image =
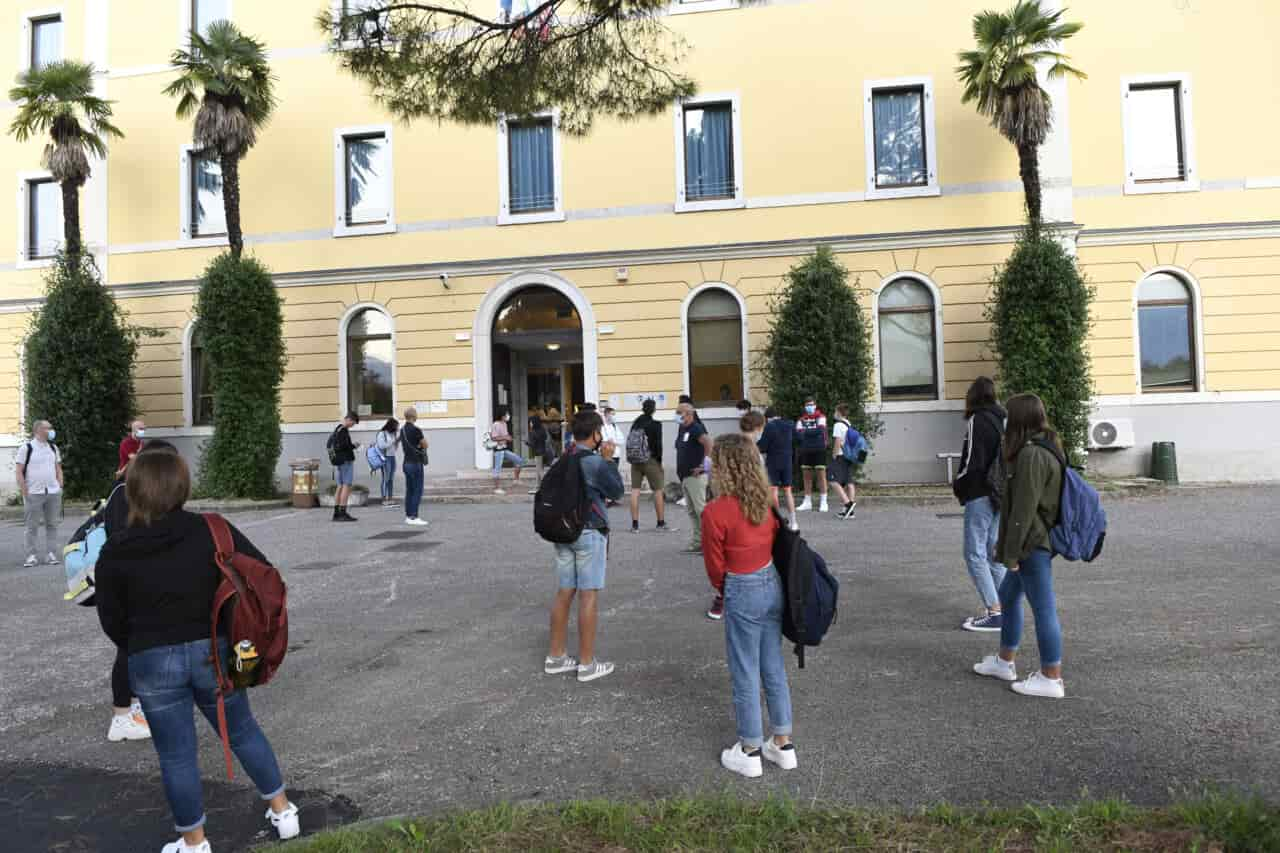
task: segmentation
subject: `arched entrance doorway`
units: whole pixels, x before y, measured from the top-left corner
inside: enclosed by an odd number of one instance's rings
[[[578,290],[557,277],[546,274],[523,274],[513,277],[489,293],[477,314],[472,343],[476,360],[475,425],[477,438],[476,467],[488,468],[492,459],[480,441],[499,409],[506,406],[511,412],[517,452],[526,453],[525,437],[530,409],[552,407],[562,417],[586,401],[595,401],[598,396],[594,318],[589,304]]]

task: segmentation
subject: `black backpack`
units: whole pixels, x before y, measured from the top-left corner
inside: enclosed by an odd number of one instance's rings
[[[823,558],[812,550],[800,534],[789,529],[784,520],[774,510],[779,526],[773,545],[773,559],[783,584],[784,604],[782,631],[784,638],[794,643],[800,669],[805,667],[805,646],[818,646],[837,616],[839,583],[829,571]]]
[[[567,544],[575,542],[581,534],[592,510],[582,466],[581,454],[564,454],[545,474],[535,496],[534,529],[544,539],[552,543]]]
[[[326,449],[329,461],[331,465],[336,466],[340,464],[338,460],[338,454],[336,444],[336,438],[339,430],[343,428],[341,424],[333,430],[326,443]]]
[[[997,510],[1000,508],[1007,478],[1007,466],[1003,444],[1004,426],[1002,420],[989,409],[984,409],[977,414],[985,413],[989,415],[1002,440],[997,444],[997,452],[995,457],[988,466],[984,479],[984,483],[989,493],[989,499]]]

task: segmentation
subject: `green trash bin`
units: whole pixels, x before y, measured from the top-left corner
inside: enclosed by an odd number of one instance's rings
[[[1176,453],[1176,446],[1174,442],[1154,442],[1152,446],[1151,461],[1151,474],[1152,478],[1171,484],[1178,484]]]

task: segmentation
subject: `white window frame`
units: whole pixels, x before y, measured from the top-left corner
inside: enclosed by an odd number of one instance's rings
[[[742,134],[740,100],[740,92],[712,93],[678,101],[675,105],[673,130],[676,160],[676,191],[675,212],[679,213],[718,210],[741,209],[746,207],[746,197],[744,188]],[[735,193],[732,198],[698,201],[686,201],[685,168],[685,131],[684,116],[685,109],[727,103],[731,105],[735,179]]]
[[[19,28],[19,36],[21,40],[17,54],[20,59],[19,72],[25,72],[31,69],[32,51],[33,22],[57,16],[61,20],[63,27],[62,59],[67,57],[66,45],[66,28],[67,20],[63,6],[59,6],[22,11],[22,24]]]
[[[364,309],[373,309],[383,314],[388,320],[391,327],[391,343],[392,349],[391,370],[392,396],[392,415],[394,416],[401,411],[399,402],[397,328],[394,315],[384,304],[371,301],[364,301],[352,305],[345,311],[338,324],[338,337],[339,379],[337,391],[338,395],[338,413],[339,419],[347,413],[349,400],[348,375],[348,331],[350,323]]]
[[[741,355],[743,398],[750,400],[749,338],[749,325],[746,301],[740,293],[727,283],[719,281],[705,282],[694,289],[685,297],[681,307],[681,333],[683,388],[685,394],[691,394],[689,331],[688,311],[695,299],[702,293],[709,290],[716,289],[726,292],[734,298],[738,305],[741,327]],[[707,410],[702,410],[702,415],[713,416]]]
[[[18,173],[17,211],[18,215],[18,243],[16,268],[20,270],[47,268],[55,262],[53,257],[31,259],[27,254],[30,243],[29,186],[31,181],[53,180],[50,170],[32,170]],[[62,218],[60,217],[58,228],[62,229]],[[59,245],[63,242],[60,238]]]
[[[667,11],[668,15],[677,15],[713,11],[737,9],[740,4],[739,0],[672,0]]]
[[[331,19],[336,23],[340,21],[344,4],[344,0],[331,0],[330,5]],[[332,35],[334,39],[339,41],[339,48],[345,50],[352,49],[360,44],[359,39],[351,38],[340,41],[340,33],[335,31]]]
[[[871,200],[941,196],[941,189],[938,173],[936,142],[935,103],[932,76],[908,76],[865,81],[863,94],[864,104],[864,140],[867,178],[864,199]],[[877,90],[923,88],[923,116],[927,183],[919,186],[887,188],[881,189],[876,186],[877,173],[874,125],[874,95]]]
[[[945,356],[945,328],[943,324],[942,294],[940,288],[927,276],[916,271],[904,270],[885,277],[874,290],[871,315],[873,335],[874,373],[874,399],[882,412],[906,412],[926,410],[921,406],[933,406],[946,401]],[[930,399],[886,400],[883,396],[880,349],[879,308],[880,297],[885,287],[902,279],[911,279],[928,287],[933,299],[935,348],[936,396]]]
[[[503,117],[499,120],[498,135],[500,207],[498,217],[498,225],[507,225],[565,221],[562,190],[562,152],[561,145],[560,113],[557,109],[533,114],[527,118],[536,119],[552,118],[553,167],[554,171],[554,209],[528,213],[510,214],[510,183],[508,121],[519,123],[521,119],[513,117]]]
[[[1125,154],[1125,180],[1124,191],[1126,195],[1135,195],[1200,191],[1201,183],[1197,167],[1192,99],[1191,73],[1187,72],[1131,76],[1121,79],[1121,99]],[[1132,87],[1154,84],[1168,84],[1178,86],[1185,179],[1153,182],[1149,181],[1138,182],[1133,179],[1133,165],[1131,159],[1132,143],[1130,138],[1128,114],[1128,96]]]
[[[1134,285],[1131,298],[1135,395],[1161,398],[1176,395],[1200,394],[1206,392],[1204,334],[1201,287],[1195,277],[1182,267],[1163,265],[1145,269]],[[1190,343],[1194,350],[1192,354],[1195,365],[1195,391],[1175,391],[1171,392],[1149,391],[1144,392],[1142,382],[1141,345],[1139,309],[1139,293],[1142,285],[1149,277],[1161,273],[1170,275],[1176,278],[1187,288],[1191,302],[1192,319],[1194,334]]]
[[[391,124],[340,127],[334,131],[334,164],[335,214],[333,237],[343,237],[395,233],[397,229],[395,216],[394,195],[394,144]],[[387,190],[388,208],[386,221],[379,223],[348,225],[346,221],[346,166],[345,141],[347,137],[378,135],[383,134],[386,141],[387,160],[390,170],[387,179]]]
[[[192,153],[196,150],[196,146],[188,143],[181,146],[179,159],[180,199],[181,206],[179,243],[182,248],[209,247],[221,247],[229,245],[229,238],[226,234],[218,235],[198,236],[193,233],[195,223],[192,214]]]
[[[180,4],[179,15],[179,21],[178,44],[185,48],[189,43],[189,34],[194,26],[193,3],[197,0],[177,0]],[[235,0],[227,0],[227,13],[226,20],[234,22]]]

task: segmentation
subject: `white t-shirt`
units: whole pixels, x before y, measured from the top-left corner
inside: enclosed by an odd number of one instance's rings
[[[843,455],[841,446],[843,441],[847,436],[849,429],[848,425],[840,421],[836,421],[833,428],[833,437],[834,441],[833,448],[833,458],[839,458]]]
[[[56,494],[61,492],[61,487],[58,483],[56,468],[61,462],[59,451],[55,446],[33,439],[29,443],[22,446],[18,451],[17,461],[25,466],[24,472],[29,494]]]
[[[606,422],[603,427],[602,432],[602,440],[611,442],[620,447],[624,442],[620,428],[615,423],[611,424]]]

